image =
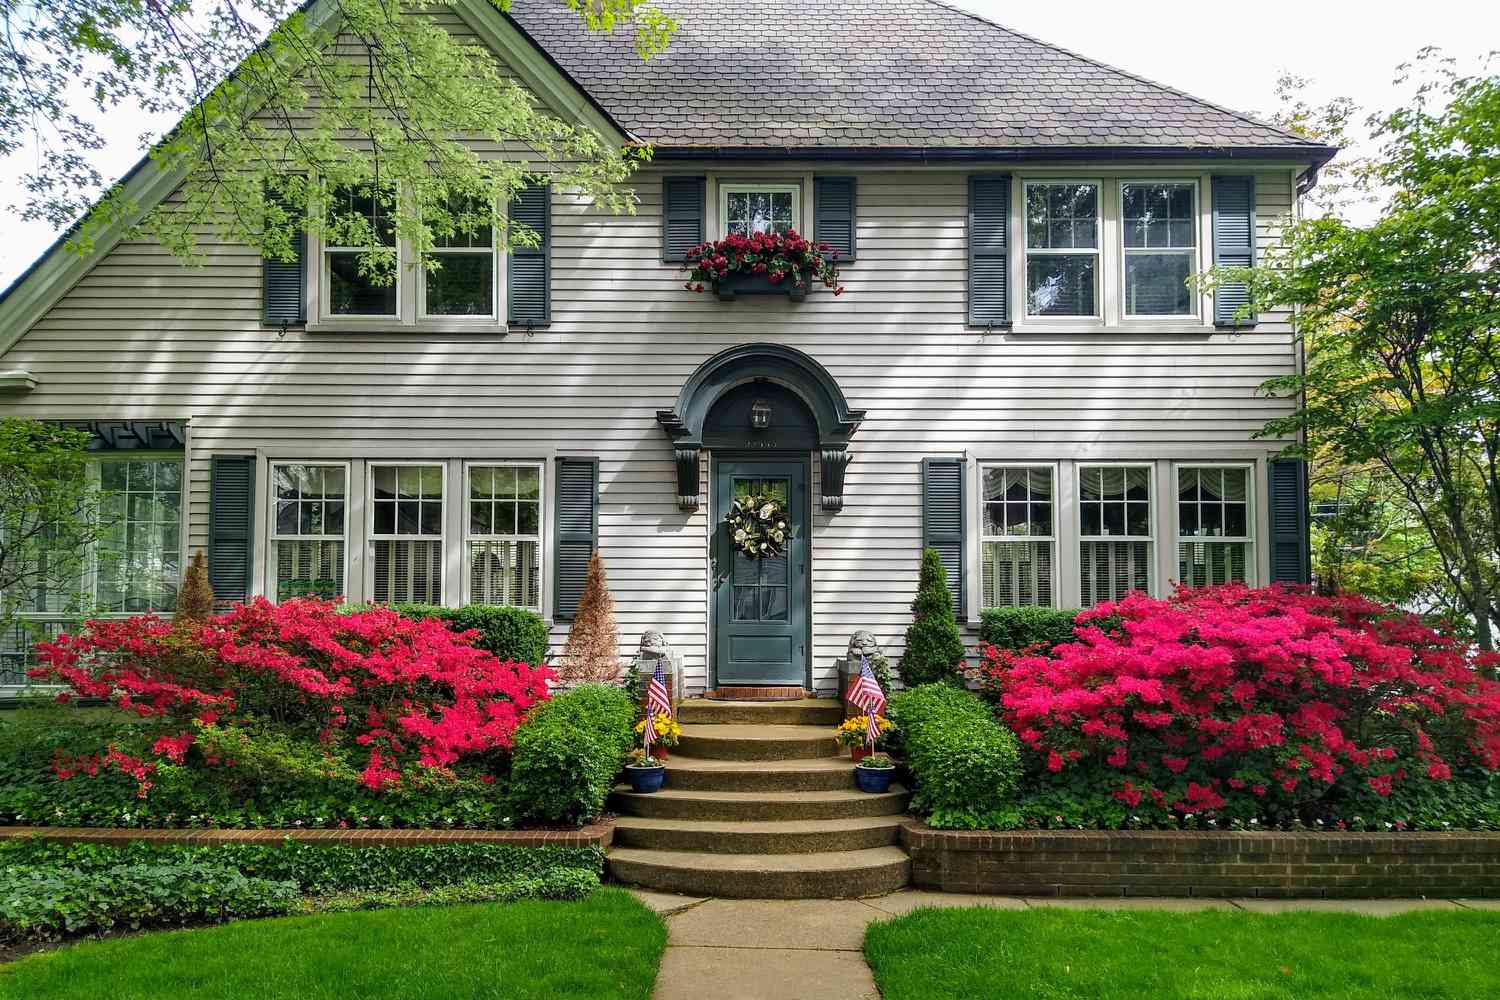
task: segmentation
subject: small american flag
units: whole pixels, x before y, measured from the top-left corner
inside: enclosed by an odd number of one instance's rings
[[[851,704],[866,711],[868,719],[866,741],[872,752],[878,735],[878,715],[885,705],[886,699],[870,666],[869,660],[866,656],[861,662],[861,668],[859,676],[847,693],[846,700]]]
[[[662,669],[658,666],[648,685],[647,700],[647,712],[648,718],[657,713],[667,714],[670,718],[674,713]]]
[[[643,738],[643,744],[647,755],[650,756],[651,747],[657,736],[654,720],[654,714],[648,710],[644,721]]]

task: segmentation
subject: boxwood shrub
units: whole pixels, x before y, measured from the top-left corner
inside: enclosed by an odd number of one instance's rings
[[[1072,641],[1074,637],[1074,619],[1078,613],[1077,609],[1058,609],[1022,606],[985,609],[981,615],[980,635],[983,642],[1003,650],[1016,651],[1037,647],[1045,653],[1061,643]]]
[[[634,741],[635,704],[623,689],[603,684],[583,684],[536,707],[514,735],[510,791],[516,818],[522,822],[578,824],[598,815]]]
[[[888,709],[901,734],[907,765],[916,784],[911,807],[935,827],[953,829],[984,829],[1000,827],[1013,813],[1012,796],[1018,785],[1021,769],[1019,746],[1014,736],[994,719],[986,705],[972,693],[949,683],[934,683],[902,691],[892,698]]]
[[[507,606],[471,605],[459,608],[450,608],[432,605],[403,603],[393,605],[394,610],[408,618],[431,618],[443,621],[454,631],[478,630],[479,638],[475,644],[504,660],[540,665],[545,661],[548,647],[548,629],[543,619],[535,613],[525,609]]]

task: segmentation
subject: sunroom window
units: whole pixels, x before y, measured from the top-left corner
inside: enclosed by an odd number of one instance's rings
[[[758,186],[724,186],[721,209],[727,235],[748,236],[758,232],[780,234],[792,229],[799,229],[799,188],[795,185],[762,185]]]
[[[1035,317],[1093,317],[1099,315],[1099,187],[1095,183],[1026,181],[1025,187],[1025,224],[1026,314]]]
[[[456,203],[449,206],[449,214],[454,223],[454,232],[436,238],[429,256],[440,267],[426,270],[424,312],[428,316],[493,317],[495,312],[495,255],[493,229],[486,209],[476,203]]]
[[[1252,575],[1252,534],[1248,466],[1223,467],[1179,467],[1177,471],[1178,581],[1194,587],[1234,582],[1249,582]]]
[[[271,473],[273,493],[271,553],[276,601],[312,595],[327,599],[346,595],[347,468],[342,464],[272,463]]]
[[[982,469],[981,579],[983,607],[1034,605],[1048,607],[1053,605],[1055,527],[1053,469],[1049,466],[989,466]]]
[[[473,465],[468,468],[468,526],[467,557],[470,603],[508,605],[540,611],[542,512],[542,467],[538,464]]]
[[[444,498],[444,469],[443,465],[407,464],[371,465],[370,470],[370,491],[372,600],[378,603],[416,603],[439,604],[443,602]]]
[[[394,224],[395,192],[391,188],[364,185],[336,188],[329,194],[322,254],[324,283],[328,314],[336,316],[397,316],[399,269],[396,265],[396,240]],[[372,270],[366,258],[371,249],[380,250],[389,267]],[[376,271],[384,272],[383,279]]]
[[[1126,183],[1122,185],[1122,236],[1124,264],[1124,308],[1126,316],[1185,316],[1194,313],[1193,294],[1186,281],[1196,269],[1196,186],[1188,182],[1175,183]]]
[[[1083,607],[1121,599],[1134,589],[1151,593],[1154,548],[1150,467],[1142,465],[1113,465],[1109,466],[1079,466],[1080,578],[1081,600]]]

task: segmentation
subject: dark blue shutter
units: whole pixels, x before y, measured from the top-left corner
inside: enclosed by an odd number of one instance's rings
[[[290,262],[263,258],[263,318],[267,325],[297,325],[306,323],[306,234],[302,230],[292,234],[291,243],[296,258]]]
[[[964,480],[964,461],[958,458],[926,458],[922,466],[922,546],[938,550],[954,600],[955,616],[963,622],[965,553]]]
[[[1009,244],[1011,177],[1007,174],[972,175],[969,180],[968,247],[968,323],[975,326],[1004,325],[1010,323],[1009,302]]]
[[[705,242],[705,221],[706,179],[700,176],[668,176],[663,179],[662,261],[667,262],[684,262],[689,250]]]
[[[854,260],[856,256],[856,179],[852,177],[817,177],[814,181],[814,238],[819,243],[827,243],[839,253],[839,260]]]
[[[1307,465],[1301,459],[1272,460],[1269,464],[1269,497],[1271,541],[1270,558],[1272,582],[1307,584],[1311,581],[1310,563]]]
[[[537,247],[516,247],[511,250],[508,259],[507,302],[508,300],[508,323],[542,325],[550,323],[550,187],[546,185],[529,185],[516,194],[511,203],[509,213],[511,221],[520,223],[536,233],[539,241]]]
[[[216,455],[211,458],[208,548],[208,576],[217,604],[244,601],[250,597],[254,546],[254,490],[256,458],[244,455]]]
[[[559,457],[556,462],[556,536],[554,566],[554,619],[573,621],[585,586],[590,558],[597,544],[598,520],[598,458]]]
[[[1225,175],[1212,177],[1212,219],[1214,264],[1218,267],[1252,267],[1255,263],[1255,181],[1253,175]],[[1253,313],[1244,319],[1237,319],[1236,314],[1248,301],[1248,289],[1244,283],[1225,283],[1216,288],[1214,299],[1214,323],[1221,326],[1251,326],[1256,322]]]

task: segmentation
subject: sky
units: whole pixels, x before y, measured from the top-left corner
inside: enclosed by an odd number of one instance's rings
[[[1391,82],[1396,67],[1427,45],[1437,46],[1466,68],[1475,68],[1487,50],[1500,47],[1500,4],[1490,0],[1426,0],[1418,7],[1381,0],[1257,0],[1245,4],[1215,0],[1155,0],[1134,4],[1088,0],[1018,3],[1013,0],[951,0],[954,5],[1043,40],[1233,109],[1265,114],[1275,110],[1275,81],[1285,71],[1313,79],[1306,100],[1315,105],[1345,94],[1365,109],[1384,109],[1399,103],[1402,94]],[[57,234],[49,226],[24,222],[7,208],[21,199],[17,178],[27,167],[25,156],[0,161],[0,286],[5,286],[51,244]],[[106,134],[113,140],[98,159],[107,175],[117,178],[141,156],[139,134],[161,124],[122,109],[111,115]]]

